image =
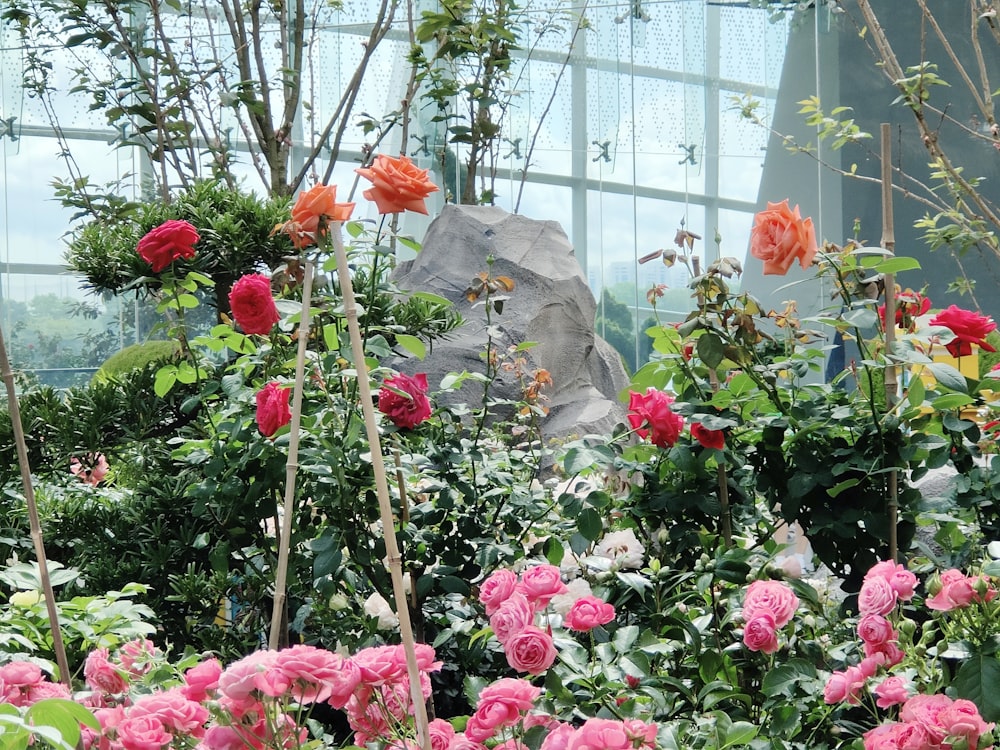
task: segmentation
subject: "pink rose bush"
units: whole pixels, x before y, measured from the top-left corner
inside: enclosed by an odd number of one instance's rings
[[[493,633],[501,645],[510,666],[520,672],[536,675],[546,671],[556,661],[557,653],[547,613],[554,597],[570,598],[566,596],[568,589],[557,566],[546,564],[528,567],[520,576],[507,569],[497,570],[481,583],[479,597],[486,610]],[[588,632],[613,621],[615,617],[614,606],[591,594],[585,594],[574,599],[564,611],[563,625],[571,631]]]
[[[972,701],[961,699],[954,700],[944,695],[936,694],[919,694],[908,699],[902,704],[898,721],[880,725],[864,734],[864,750],[949,750],[963,748],[970,750],[988,747],[982,740],[991,743],[992,739],[988,733],[994,728],[994,724],[985,722],[980,715],[977,707]]]
[[[745,596],[742,614],[744,625],[743,641],[749,650],[772,654],[779,649],[778,631],[790,622],[799,604],[798,596],[783,582],[768,580],[756,580],[748,586]]]

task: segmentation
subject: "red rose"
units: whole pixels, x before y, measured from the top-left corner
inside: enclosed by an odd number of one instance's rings
[[[751,232],[750,249],[751,255],[763,261],[763,274],[785,275],[797,257],[802,268],[809,268],[817,252],[817,245],[814,227],[811,218],[803,219],[800,215],[798,206],[791,210],[786,199],[780,203],[768,203],[767,209],[758,213],[755,217],[754,225]]]
[[[260,274],[249,274],[242,277],[234,284],[229,295],[230,306],[235,320],[245,333],[267,335],[280,318],[271,291],[270,278]]]
[[[674,399],[671,395],[650,387],[645,394],[630,392],[630,398],[628,420],[638,436],[645,439],[648,435],[652,443],[660,447],[670,447],[676,443],[682,431],[684,419],[669,408]]]
[[[387,379],[378,394],[378,409],[384,414],[399,428],[413,429],[431,415],[431,404],[426,394],[428,387],[426,374],[420,373],[412,377],[402,374]]]
[[[714,430],[706,428],[700,423],[695,422],[691,424],[690,428],[691,436],[700,444],[706,448],[722,450],[725,445],[725,438],[723,430]]]
[[[319,230],[321,218],[326,223],[338,221],[345,222],[349,220],[354,208],[355,203],[336,203],[336,186],[317,184],[312,188],[299,194],[291,213],[291,220],[282,225],[282,230],[289,236],[295,248],[302,249],[315,243]]]
[[[930,309],[932,300],[909,289],[896,295],[895,326],[912,331],[915,327],[915,319],[919,316],[925,315]],[[877,310],[884,329],[886,325],[885,315],[886,311],[885,305],[881,305]]]
[[[195,255],[194,245],[199,239],[199,234],[191,223],[181,220],[169,220],[149,231],[138,243],[137,252],[142,259],[151,265],[153,273],[158,273],[165,269],[174,261],[180,259],[192,259]]]
[[[430,193],[438,191],[438,187],[428,179],[428,170],[418,168],[407,156],[395,158],[379,154],[370,167],[356,169],[356,173],[372,182],[373,187],[363,192],[365,198],[375,202],[380,214],[397,213],[408,210],[424,214],[428,213],[424,200]]]
[[[989,353],[997,350],[985,340],[986,335],[996,329],[996,325],[991,318],[951,305],[930,320],[930,325],[942,326],[951,330],[956,338],[944,346],[954,358],[972,354],[972,345],[976,344]]]
[[[289,405],[290,390],[282,387],[276,382],[270,382],[256,394],[256,419],[259,431],[265,436],[269,437],[275,434],[281,427],[290,422],[291,416]]]

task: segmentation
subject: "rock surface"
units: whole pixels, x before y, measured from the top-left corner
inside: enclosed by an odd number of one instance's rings
[[[495,344],[504,350],[525,342],[538,342],[525,352],[525,370],[548,369],[554,384],[543,389],[550,412],[541,424],[545,438],[560,438],[594,432],[608,433],[625,419],[625,407],[616,397],[629,381],[618,353],[594,332],[596,303],[566,235],[557,222],[532,220],[495,207],[447,205],[429,228],[418,257],[399,264],[392,279],[402,290],[432,292],[453,301],[466,322],[449,340],[436,342],[424,361],[411,360],[394,363],[404,373],[425,372],[433,389],[448,372],[485,372],[482,356],[487,345],[487,312],[484,303],[469,303],[464,294],[478,274],[488,271],[487,256],[494,256],[492,276],[508,276],[516,283],[500,314],[490,311]],[[518,400],[522,390],[513,372],[502,372],[492,394],[498,398]],[[453,399],[474,407],[482,401],[482,384],[466,383]]]

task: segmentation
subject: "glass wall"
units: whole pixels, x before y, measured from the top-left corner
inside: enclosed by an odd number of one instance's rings
[[[695,248],[705,263],[721,255],[743,259],[757,201],[787,198],[788,194],[761,194],[765,165],[775,149],[767,128],[775,113],[788,50],[795,49],[813,92],[819,89],[814,67],[817,9],[805,6],[782,13],[756,3],[721,0],[630,0],[626,2],[569,2],[539,0],[524,3],[527,45],[517,55],[512,73],[516,93],[505,113],[496,169],[496,203],[505,209],[562,223],[597,299],[606,291],[635,310],[638,353],[642,326],[651,314],[645,293],[653,284],[667,284],[673,291],[663,298],[657,312],[671,320],[682,316],[690,308],[685,267],[637,263],[640,256],[671,245],[681,227],[705,238]],[[128,343],[124,317],[134,313],[130,304],[90,297],[63,268],[64,240],[74,214],[54,200],[52,178],[68,179],[66,156],[53,136],[52,114],[20,88],[24,52],[16,35],[4,29],[0,59],[3,134],[0,138],[0,206],[4,229],[0,237],[2,320],[16,362],[52,365],[46,369],[98,366],[108,347],[92,341]],[[376,4],[367,0],[345,3],[324,21],[307,53],[306,109],[297,141],[315,143],[325,115],[334,110],[359,58]],[[57,117],[67,136],[76,172],[99,184],[119,179],[136,194],[145,169],[136,149],[121,147],[122,135],[86,106],[85,97],[59,97]],[[409,74],[407,36],[402,25],[385,40],[371,64],[355,110],[378,117],[397,108]],[[446,135],[425,110],[418,112],[407,144],[385,140],[385,152],[407,151],[421,164],[438,170]],[[333,180],[348,186],[367,137],[349,125]],[[213,40],[212,19],[178,18],[176,34],[216,55],[224,53]],[[75,50],[50,49],[55,85],[67,85],[62,71],[79,63]],[[52,338],[53,327],[60,328],[62,356],[39,360],[28,349]],[[252,190],[262,187],[245,152],[234,167]],[[740,117],[738,98],[752,96],[761,125]],[[801,163],[796,174],[816,186],[816,167]],[[588,22],[570,47],[574,22],[582,13]],[[418,216],[406,230],[419,236],[424,226]],[[444,183],[459,184],[451,175],[438,175]],[[61,327],[56,318],[75,322]]]

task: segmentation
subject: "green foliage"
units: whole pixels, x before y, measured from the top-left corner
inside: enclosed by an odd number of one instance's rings
[[[103,363],[94,376],[94,382],[103,382],[120,375],[143,369],[152,364],[156,364],[177,355],[177,344],[172,341],[151,341],[143,343],[131,345],[113,355]]]

